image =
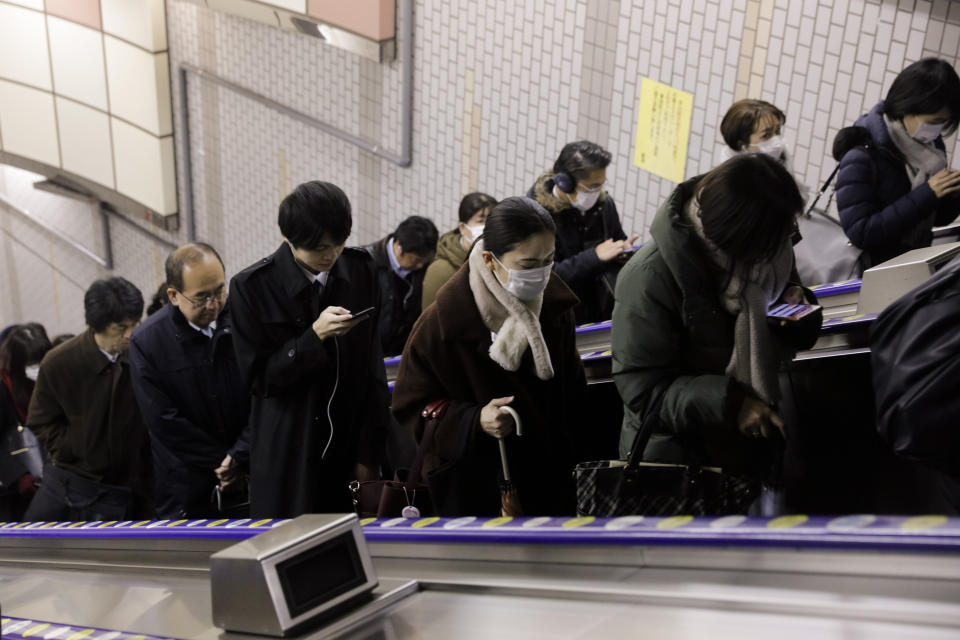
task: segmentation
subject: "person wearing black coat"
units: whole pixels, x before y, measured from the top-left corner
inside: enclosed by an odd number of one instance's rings
[[[49,456],[50,462],[43,470],[43,481],[24,516],[25,520],[36,521],[149,519],[154,515],[152,462],[147,431],[142,421],[132,386],[127,355],[131,334],[140,322],[144,305],[142,293],[131,283],[119,276],[94,282],[83,295],[87,330],[48,352],[42,360],[27,414],[27,424]]]
[[[252,393],[250,479],[251,516],[258,517],[291,517],[305,513],[353,511],[347,486],[350,481],[377,479],[384,457],[386,431],[389,419],[386,375],[380,343],[378,311],[354,318],[353,313],[378,305],[379,292],[373,259],[363,250],[343,248],[352,226],[349,201],[343,191],[329,183],[315,181],[300,185],[280,203],[279,224],[284,241],[275,252],[239,273],[231,281],[229,303],[233,321],[234,345],[241,374]]]
[[[219,514],[212,500],[214,488],[220,484],[223,492],[242,491],[242,469],[248,465],[249,446],[243,435],[248,420],[250,397],[241,377],[234,350],[230,314],[225,305],[227,295],[224,268],[220,257],[209,244],[193,243],[176,249],[166,260],[168,303],[148,318],[132,335],[129,355],[132,381],[142,416],[150,434],[156,481],[155,497],[157,514],[160,518],[215,517]]]
[[[541,175],[527,193],[552,214],[556,227],[556,259],[554,270],[574,292],[580,301],[575,311],[576,322],[580,324],[610,320],[614,302],[613,292],[617,275],[639,235],[627,237],[622,228],[616,206],[611,195],[603,189],[611,154],[593,142],[579,141],[565,145],[551,170]]]
[[[951,223],[960,211],[960,172],[948,168],[943,137],[952,134],[960,122],[960,78],[946,61],[928,58],[911,65],[897,76],[885,99],[856,121],[854,125],[867,130],[870,142],[847,151],[840,162],[836,196],[840,220],[850,243],[864,251],[862,263],[867,268],[879,264],[910,250],[931,245],[932,227]]]
[[[372,256],[376,266],[380,292],[379,312],[381,348],[386,356],[400,355],[413,326],[420,314],[424,278],[427,266],[433,261],[437,250],[438,232],[436,226],[428,219],[421,216],[410,216],[399,224],[394,233],[363,248]]]

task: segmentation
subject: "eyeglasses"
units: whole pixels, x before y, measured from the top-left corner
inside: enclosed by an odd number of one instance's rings
[[[203,307],[208,305],[213,302],[221,303],[226,296],[227,291],[225,285],[221,285],[212,293],[201,297],[193,298],[186,295],[182,292],[179,292],[181,296],[190,302],[196,307]]]
[[[591,185],[579,184],[578,189],[586,193],[594,193],[599,191],[603,189],[606,184],[606,180],[598,185]]]

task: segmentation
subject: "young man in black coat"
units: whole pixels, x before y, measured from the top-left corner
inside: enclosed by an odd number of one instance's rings
[[[166,260],[166,296],[170,302],[147,319],[131,338],[130,354],[131,376],[143,419],[150,433],[157,486],[155,495],[157,515],[162,518],[200,518],[220,515],[212,500],[214,488],[218,486],[225,495],[242,491],[242,471],[248,464],[249,447],[243,435],[248,420],[250,396],[241,378],[234,351],[230,313],[226,307],[227,287],[223,262],[213,247],[203,243],[191,243],[174,250]]]
[[[234,342],[241,373],[253,393],[251,417],[251,514],[255,517],[291,517],[305,513],[352,511],[348,481],[376,479],[384,456],[384,441],[389,417],[385,369],[379,338],[378,310],[356,316],[352,315],[378,305],[379,293],[373,259],[363,250],[344,248],[352,226],[350,203],[341,189],[332,184],[316,181],[300,184],[280,205],[278,220],[283,242],[275,252],[239,273],[232,279],[230,302],[234,325]]]
[[[377,269],[380,291],[380,337],[382,350],[387,357],[401,354],[407,339],[420,313],[424,278],[427,266],[433,261],[437,251],[438,231],[433,222],[421,216],[410,216],[400,223],[394,233],[364,248],[373,258]]]

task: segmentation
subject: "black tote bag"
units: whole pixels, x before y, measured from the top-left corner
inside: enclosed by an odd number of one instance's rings
[[[760,492],[760,482],[754,479],[727,473],[716,467],[679,464],[640,462],[644,451],[658,424],[665,388],[657,387],[633,443],[627,460],[609,460],[579,463],[574,470],[577,493],[577,514],[583,516],[608,517],[630,515],[664,516],[683,515],[707,516],[733,514],[745,514]]]

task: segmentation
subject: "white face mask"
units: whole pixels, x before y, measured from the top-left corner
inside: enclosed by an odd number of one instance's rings
[[[544,291],[548,282],[553,263],[543,267],[519,270],[510,269],[494,256],[495,261],[508,272],[507,283],[500,282],[505,290],[520,300],[527,301],[534,299]]]
[[[30,365],[25,367],[25,376],[32,381],[36,381],[37,379],[40,368],[39,363],[34,365]]]
[[[929,144],[936,140],[941,134],[947,123],[934,124],[923,122],[921,122],[913,136],[913,139],[923,144]]]
[[[755,144],[757,152],[765,154],[782,163],[785,156],[786,146],[781,135],[777,135]]]
[[[573,201],[573,206],[582,211],[586,211],[590,209],[595,205],[601,194],[602,190],[597,190],[588,192],[576,191],[576,196]]]
[[[482,234],[485,226],[483,223],[478,225],[465,225],[470,234],[469,240],[474,243]]]

